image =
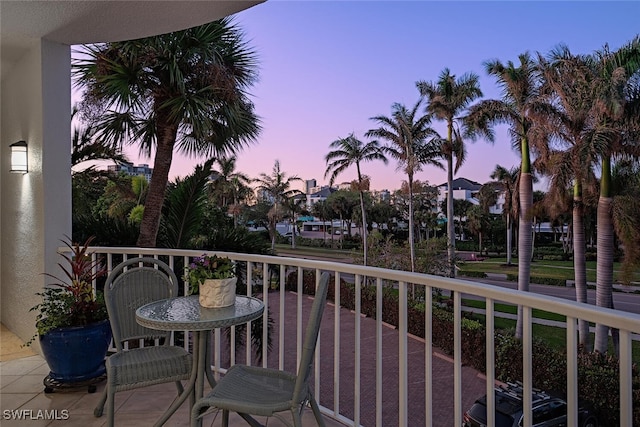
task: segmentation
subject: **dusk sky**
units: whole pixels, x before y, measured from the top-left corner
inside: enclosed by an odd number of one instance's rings
[[[332,141],[353,134],[364,141],[364,133],[376,125],[370,118],[379,115],[389,116],[394,101],[412,107],[419,98],[416,80],[435,81],[446,66],[457,76],[470,72],[478,73],[484,98],[499,98],[500,94],[494,79],[485,74],[483,63],[491,59],[517,62],[518,55],[525,52],[545,54],[563,42],[575,53],[591,53],[607,43],[614,50],[640,33],[640,1],[609,2],[433,1],[285,1],[269,0],[236,15],[235,20],[243,29],[259,56],[260,79],[251,91],[258,115],[262,118],[263,130],[256,143],[238,154],[237,169],[253,177],[270,172],[277,158],[287,175],[297,175],[304,180],[315,178],[319,185],[326,184],[324,158]],[[456,175],[484,183],[498,163],[508,168],[519,164],[519,155],[513,150],[503,128],[493,146],[483,140],[467,143],[468,151],[467,161]],[[386,167],[380,162],[362,164],[363,173],[371,176],[371,189],[397,189],[406,178],[391,159]],[[202,159],[186,159],[175,156],[171,177],[188,175]],[[416,175],[416,179],[438,185],[446,181],[446,171],[428,167]],[[339,177],[338,182],[350,181],[356,177],[354,168]],[[439,123],[435,127],[444,134],[444,125]],[[148,159],[138,159],[138,163],[153,163]]]

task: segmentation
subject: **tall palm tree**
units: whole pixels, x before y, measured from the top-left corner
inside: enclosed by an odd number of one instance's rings
[[[409,197],[409,238],[411,265],[411,270],[415,272],[415,263],[413,203],[413,185],[415,173],[421,171],[424,165],[431,165],[443,168],[438,160],[441,152],[441,139],[435,130],[430,127],[431,119],[430,115],[417,116],[421,101],[420,100],[410,109],[399,103],[393,104],[391,117],[383,116],[377,116],[370,118],[380,126],[368,131],[365,136],[387,140],[388,144],[382,148],[385,153],[397,160],[398,164],[397,170],[403,170],[408,177]]]
[[[381,160],[385,164],[389,163],[384,154],[378,141],[375,140],[365,143],[357,139],[352,132],[349,136],[333,141],[330,145],[331,150],[325,157],[327,167],[325,173],[325,178],[330,175],[329,184],[332,186],[339,175],[354,164],[356,166],[362,218],[363,253],[364,259],[362,264],[367,265],[367,251],[368,247],[367,236],[368,232],[367,227],[366,213],[364,203],[364,194],[363,177],[360,166],[361,162],[366,162],[376,160]]]
[[[624,283],[629,283],[634,280],[633,273],[640,271],[640,160],[625,159],[616,163],[612,168],[612,179],[611,183],[614,195],[613,210],[614,231],[624,246],[624,256],[621,277]]]
[[[539,64],[543,77],[543,89],[548,99],[548,108],[545,112],[544,129],[556,140],[566,148],[551,152],[544,158],[540,158],[542,164],[547,163],[546,171],[551,177],[549,196],[559,191],[562,196],[568,188],[572,188],[572,225],[573,251],[576,297],[577,302],[587,303],[586,262],[586,243],[584,222],[585,210],[585,191],[590,191],[589,184],[595,190],[595,176],[592,169],[598,162],[597,142],[606,137],[606,131],[599,123],[597,111],[597,80],[594,74],[594,62],[591,56],[572,54],[566,46],[562,45],[551,51],[547,59],[539,55]],[[579,340],[586,350],[590,349],[589,324],[581,319],[579,323]]]
[[[473,73],[467,73],[458,78],[445,67],[436,82],[430,82],[420,81],[416,83],[421,95],[428,98],[427,111],[437,119],[445,121],[447,125],[447,135],[446,142],[442,146],[444,156],[447,162],[447,215],[448,257],[450,269],[450,277],[455,277],[455,231],[453,221],[453,194],[452,185],[454,172],[453,157],[456,157],[455,173],[465,161],[465,145],[459,127],[465,125],[461,117],[471,102],[483,96],[479,86],[479,77]]]
[[[490,177],[498,182],[504,195],[505,200],[503,208],[503,214],[505,218],[506,226],[506,245],[507,265],[512,265],[512,220],[518,217],[517,209],[519,196],[517,192],[520,173],[520,169],[516,166],[509,169],[497,164]]]
[[[518,289],[527,292],[529,288],[532,248],[532,221],[527,214],[533,203],[533,196],[531,158],[531,148],[537,148],[534,115],[539,105],[539,71],[528,53],[520,54],[518,66],[509,60],[506,65],[497,60],[488,61],[484,65],[488,74],[495,77],[503,92],[501,100],[485,100],[471,107],[467,120],[470,137],[482,136],[492,142],[495,136],[492,126],[498,124],[506,124],[510,126],[510,132],[513,146],[519,150],[521,157],[519,192],[519,208],[518,271]],[[518,339],[522,337],[522,310],[519,306],[516,333]]]
[[[296,221],[296,216],[303,212],[306,208],[306,197],[298,197],[294,196],[284,200],[284,207],[290,216],[290,220],[292,225],[291,230],[292,233],[291,238],[291,245],[292,249],[296,249],[296,236],[297,232]]]
[[[237,158],[233,156],[229,157],[224,156],[216,158],[217,168],[211,171],[210,194],[219,206],[226,208],[228,213],[232,214],[234,221],[234,225],[237,225],[238,216],[242,208],[241,203],[252,193],[252,189],[250,188],[251,178],[245,174],[236,170],[236,164]]]
[[[258,185],[257,188],[270,198],[273,203],[272,211],[270,214],[270,233],[272,241],[271,246],[272,251],[275,250],[275,242],[277,230],[276,225],[280,217],[279,206],[282,206],[286,200],[302,192],[299,190],[291,188],[292,183],[303,180],[297,176],[288,176],[285,172],[281,170],[279,161],[275,160],[271,174],[261,173],[259,177],[254,180]]]
[[[613,295],[612,291],[613,273],[614,232],[612,210],[614,204],[612,183],[612,158],[617,155],[626,155],[637,159],[640,155],[640,148],[638,148],[638,134],[640,111],[640,93],[638,80],[640,72],[640,37],[636,36],[633,40],[612,53],[607,46],[593,55],[598,62],[599,80],[599,103],[601,124],[611,131],[599,146],[601,163],[600,194],[597,213],[597,274],[596,305],[603,307],[613,307]],[[605,325],[597,324],[594,350],[604,353],[607,349],[609,328]]]
[[[138,246],[151,247],[155,245],[174,149],[190,156],[210,157],[236,152],[256,139],[260,129],[259,121],[249,100],[247,90],[256,81],[256,54],[248,45],[241,30],[226,18],[208,24],[178,32],[129,41],[83,46],[82,55],[73,62],[73,74],[76,86],[84,88],[83,104],[98,117],[97,129],[101,140],[117,146],[135,143],[143,154],[150,156],[154,152],[153,171],[138,240]]]
[[[244,173],[236,171],[236,165],[237,157],[228,157],[225,156],[216,158],[215,162],[218,167],[212,170],[212,174],[213,179],[212,186],[212,190],[218,199],[219,204],[223,207],[229,206],[231,204],[235,204],[239,202],[238,198],[243,186],[249,186],[251,179]]]

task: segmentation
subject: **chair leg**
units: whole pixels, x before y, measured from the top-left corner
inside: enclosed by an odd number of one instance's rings
[[[108,427],[112,427],[114,426],[115,410],[115,392],[112,392],[108,387],[107,400],[106,404],[107,406],[107,425]]]
[[[324,420],[319,408],[318,404],[313,396],[310,396],[309,400],[314,416],[319,427],[325,427],[325,425]]]
[[[183,390],[184,390],[181,382],[179,381],[177,381],[175,382],[178,393],[178,395],[182,394]]]
[[[301,411],[297,410],[297,408],[292,408],[291,413],[292,411],[294,427],[303,427],[302,424],[301,415]]]
[[[103,415],[104,407],[105,403],[107,399],[108,388],[108,384],[104,390],[100,399],[97,405],[94,410],[94,416],[96,417],[100,417]]]

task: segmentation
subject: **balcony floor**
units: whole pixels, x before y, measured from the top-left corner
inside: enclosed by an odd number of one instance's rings
[[[44,394],[42,380],[48,373],[47,365],[38,355],[7,362],[0,355],[1,393],[0,409],[68,409],[72,419],[50,423],[34,421],[32,425],[77,425],[85,427],[106,425],[106,417],[93,418],[93,409],[104,385],[100,385],[96,394],[88,394],[85,389],[78,392]],[[153,425],[175,396],[173,383],[116,394],[116,426]],[[453,362],[434,348],[431,379],[435,392],[431,410],[435,427],[450,427],[453,423]],[[382,357],[385,374],[382,385],[385,398],[383,404],[383,426],[398,426],[398,383],[396,379],[398,370],[398,330],[392,327],[383,327],[384,347]],[[410,336],[408,343],[408,363],[412,368],[409,405],[409,425],[424,424],[424,340]],[[361,357],[361,425],[375,425],[375,358],[369,352]],[[340,307],[341,343],[341,376],[348,380],[354,376],[354,362],[352,358],[355,315],[349,310]],[[333,372],[334,354],[333,346],[335,305],[328,302],[321,330],[321,353],[320,364],[322,372]],[[462,404],[465,409],[486,392],[485,377],[466,365],[462,368],[463,386]],[[341,414],[349,418],[353,416],[354,389],[352,380],[344,383],[340,389]],[[375,349],[375,320],[361,317],[361,344],[364,348]],[[319,400],[321,404],[330,405],[333,394],[333,378],[329,375],[323,378]],[[296,337],[296,309],[285,310],[285,337]],[[295,366],[295,339],[285,339],[285,368]],[[172,426],[188,426],[187,407],[183,407],[166,424]],[[285,307],[296,307],[296,294],[287,291],[285,298]],[[279,297],[269,298],[269,306],[273,313],[279,313]],[[304,411],[304,425],[316,426],[310,409]],[[307,314],[313,298],[306,296],[302,299],[303,311]],[[270,418],[268,427],[284,425],[276,418]],[[326,416],[327,427],[343,425]],[[3,328],[1,349],[3,354],[5,337],[12,334]],[[221,422],[217,420],[211,425],[211,415],[203,425],[219,426]],[[273,350],[278,350],[278,334],[274,334]],[[278,328],[279,316],[274,316],[274,331]],[[6,425],[27,425],[23,423],[9,421]],[[233,425],[242,426],[248,425],[239,420]],[[236,363],[244,363],[242,353]],[[270,358],[270,365],[276,362],[276,358]]]
[[[97,393],[88,394],[86,389],[44,394],[42,381],[49,371],[46,363],[38,354],[0,363],[0,405],[3,427],[22,426],[38,427],[44,426],[87,427],[106,426],[106,414],[99,418],[94,417],[93,410],[104,388],[104,382],[98,385]],[[117,427],[134,427],[152,426],[175,397],[175,386],[170,383],[116,394],[116,410],[115,419]],[[184,404],[165,424],[171,426],[189,426],[188,404]],[[67,420],[37,420],[37,410],[58,411],[67,410],[69,415]],[[30,421],[6,419],[5,410],[33,410]],[[215,412],[204,418],[203,426],[221,426],[221,417]],[[305,409],[303,417],[304,425],[316,425],[311,409]],[[233,414],[230,418],[230,427],[247,426],[245,421]],[[277,427],[286,425],[276,418],[269,418],[267,426]],[[325,421],[328,427],[337,427],[343,425],[327,417]],[[266,423],[266,419],[258,417],[259,422]]]

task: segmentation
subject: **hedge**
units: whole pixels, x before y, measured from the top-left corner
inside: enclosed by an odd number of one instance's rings
[[[530,278],[530,283],[533,283],[547,285],[565,287],[566,285],[566,279],[562,279],[550,277],[544,277],[532,275]],[[518,274],[514,273],[507,273],[507,280],[512,281],[518,281]]]

